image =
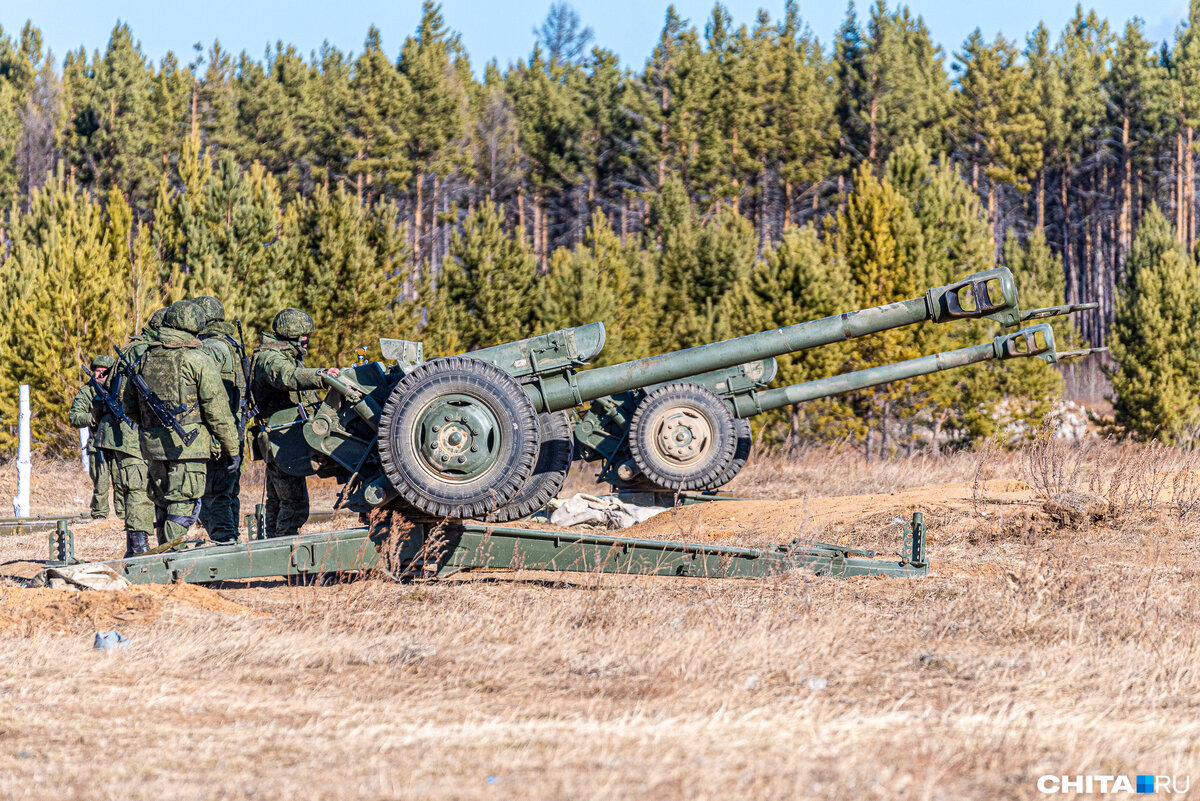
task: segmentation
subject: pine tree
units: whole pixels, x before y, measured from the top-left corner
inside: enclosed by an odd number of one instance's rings
[[[528,246],[504,232],[502,211],[494,204],[484,201],[464,220],[462,232],[454,232],[443,270],[445,289],[444,302],[453,309],[451,316],[457,324],[461,346],[468,349],[512,341],[530,336],[534,314],[531,291],[537,275],[536,261]]]
[[[1028,70],[1019,62],[1016,48],[999,34],[991,44],[985,44],[977,28],[964,44],[963,52],[956,57],[955,71],[959,73],[959,87],[954,106],[958,123],[956,130],[960,154],[970,166],[971,187],[986,198],[988,217],[997,233],[1000,225],[1001,192],[1006,186],[1024,194],[1029,191],[1031,179],[1041,170],[1043,124],[1033,111],[1034,97]]]
[[[8,235],[12,243],[0,270],[0,296],[8,312],[0,329],[0,413],[6,425],[0,431],[0,447],[7,449],[14,446],[18,384],[29,384],[32,392],[32,431],[35,442],[51,454],[67,453],[78,444],[77,436],[67,421],[66,411],[82,380],[79,365],[99,353],[110,352],[112,340],[122,341],[135,323],[128,315],[135,288],[131,287],[131,264],[126,240],[116,241],[114,235],[129,231],[127,223],[109,225],[99,203],[60,171],[54,180],[29,196],[29,211],[10,210]],[[118,193],[109,199],[117,219],[129,220],[131,214]]]
[[[920,227],[909,204],[887,179],[877,177],[868,164],[864,163],[854,173],[854,191],[848,196],[844,207],[831,222],[831,235],[835,255],[845,262],[853,283],[858,308],[865,308],[910,298],[918,294],[918,270],[924,259],[924,245]],[[868,429],[865,447],[868,458],[889,453],[889,428],[894,413],[893,402],[904,397],[904,384],[895,384],[865,391],[857,396],[857,405]],[[901,329],[887,331],[858,340],[851,364],[855,369],[912,358],[918,355],[912,332]],[[880,435],[876,445],[876,426]]]
[[[552,255],[550,271],[539,281],[540,292],[536,310],[537,329],[542,332],[600,321],[606,325],[607,341],[605,349],[595,361],[595,365],[607,365],[642,357],[656,350],[653,320],[656,310],[655,293],[642,291],[641,262],[636,252],[621,243],[602,212],[595,212],[583,242],[572,250],[560,249]]]
[[[1106,93],[1110,99],[1108,118],[1109,138],[1118,144],[1120,192],[1118,230],[1119,258],[1123,258],[1132,245],[1135,195],[1140,191],[1134,174],[1154,169],[1156,152],[1162,147],[1171,110],[1166,69],[1159,63],[1154,45],[1145,39],[1139,19],[1127,23],[1123,36],[1117,43],[1113,60],[1106,82]]]
[[[697,219],[680,181],[672,178],[652,203],[647,238],[658,244],[656,273],[662,286],[662,306],[660,314],[660,340],[663,350],[691,347],[712,340],[716,335],[716,311],[724,295],[751,270],[757,253],[757,239],[752,225],[733,208],[726,205],[707,225]]]
[[[412,169],[407,148],[410,129],[414,122],[412,116],[413,102],[407,79],[392,65],[382,49],[379,31],[372,26],[367,35],[363,52],[356,61],[351,86],[354,93],[351,105],[350,127],[353,132],[356,155],[350,170],[358,177],[358,196],[373,199],[381,194],[398,192],[411,177]]]
[[[129,194],[135,207],[141,210],[149,207],[161,168],[159,148],[154,136],[160,129],[155,109],[151,106],[152,70],[128,26],[119,23],[114,29],[103,57],[97,55],[90,65],[82,52],[68,56],[64,77],[70,123],[64,136],[66,152],[83,185],[101,193],[115,185]]]
[[[414,188],[413,255],[418,264],[423,260],[425,185],[428,176],[434,178],[429,200],[433,213],[430,218],[432,244],[437,245],[436,215],[439,211],[440,190],[439,182],[466,165],[463,148],[467,135],[466,113],[469,99],[463,76],[466,61],[457,36],[447,30],[439,6],[431,0],[424,0],[421,20],[416,35],[404,41],[397,67],[407,81],[412,93],[412,124],[408,128],[408,157],[415,166]]]
[[[889,11],[884,0],[877,0],[871,9],[866,31],[861,30],[855,16],[853,3],[849,4],[846,21],[839,32],[836,59],[839,84],[839,115],[844,134],[843,144],[848,153],[877,167],[885,163],[892,150],[905,142],[918,138],[936,152],[941,150],[950,95],[941,48],[934,44],[922,19],[912,17],[906,6],[894,13]]]
[[[357,347],[364,345],[378,357],[377,342],[382,336],[395,336],[396,299],[400,288],[398,267],[407,259],[404,226],[398,222],[398,210],[392,202],[382,202],[370,207],[362,205],[354,194],[341,187],[330,191],[318,185],[311,199],[294,202],[283,233],[297,259],[290,265],[291,302],[312,314],[316,328],[312,349],[313,363],[350,364]]]
[[[690,176],[695,157],[694,146],[699,136],[701,118],[703,111],[706,75],[704,54],[701,49],[697,32],[688,20],[680,16],[673,4],[668,6],[664,23],[658,42],[646,65],[643,81],[654,100],[647,123],[658,130],[654,141],[657,152],[655,187],[660,190],[665,186],[668,173],[677,174],[686,179]]]
[[[838,314],[847,310],[855,291],[846,263],[834,255],[813,225],[787,231],[777,245],[767,249],[749,274],[743,277],[722,299],[720,317],[724,324],[720,334],[724,337],[744,335]],[[833,441],[862,435],[866,432],[844,399],[836,397],[810,402],[755,418],[754,424],[765,431],[768,441],[788,440],[795,444],[805,440]],[[774,384],[780,386],[805,382],[839,373],[846,368],[851,347],[839,343],[777,357],[778,376]]]
[[[1197,346],[1195,330],[1197,303],[1196,267],[1176,239],[1174,230],[1157,206],[1150,207],[1140,223],[1126,263],[1127,275],[1118,295],[1111,344],[1116,369],[1112,376],[1116,421],[1128,431],[1142,438],[1157,438],[1173,443],[1193,440],[1197,404]]]
[[[806,27],[802,29],[795,0],[787,0],[785,18],[781,26],[779,46],[782,50],[781,79],[779,105],[775,111],[779,120],[780,176],[784,184],[783,229],[787,230],[796,214],[796,203],[802,199],[815,208],[821,182],[844,167],[836,160],[839,134],[835,109],[836,95],[820,44]]]
[[[282,225],[278,188],[260,165],[254,165],[244,174],[229,153],[213,161],[197,152],[194,138],[179,160],[183,189],[173,192],[164,180],[156,204],[154,238],[162,260],[163,282],[170,300],[209,294],[223,300],[229,320],[239,319],[255,330],[265,330],[289,293],[288,265],[295,260],[283,257],[287,248],[275,248]]]

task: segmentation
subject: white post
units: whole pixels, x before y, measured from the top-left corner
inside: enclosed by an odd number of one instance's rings
[[[18,455],[17,471],[18,475],[18,491],[13,505],[15,517],[29,517],[31,464],[30,457],[30,398],[28,385],[19,385]]]
[[[87,448],[90,436],[89,428],[78,428],[81,451],[81,463],[86,474],[90,468]]]

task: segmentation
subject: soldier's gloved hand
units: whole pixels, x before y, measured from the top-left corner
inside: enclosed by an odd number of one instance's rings
[[[240,450],[238,453],[232,456],[226,469],[227,473],[232,474],[236,474],[241,467],[243,455]]]

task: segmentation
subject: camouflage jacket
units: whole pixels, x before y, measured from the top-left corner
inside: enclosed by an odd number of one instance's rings
[[[94,388],[89,384],[85,384],[78,392],[74,398],[69,413],[69,420],[71,425],[76,428],[88,428],[90,433],[87,445],[87,453],[94,453],[96,448],[96,428],[99,422],[98,405]]]
[[[213,358],[220,370],[221,377],[228,399],[231,411],[236,418],[240,408],[241,396],[245,386],[245,378],[239,353],[239,344],[234,337],[236,330],[234,324],[224,321],[208,323],[198,336],[204,348]]]
[[[304,355],[296,345],[264,332],[261,346],[255,351],[251,365],[253,394],[260,416],[264,420],[277,411],[295,406],[305,400],[302,394],[304,390],[318,389],[324,386],[317,369],[304,367]]]
[[[70,413],[70,423],[77,428],[89,428],[91,432],[88,443],[88,453],[94,452],[96,448],[137,456],[141,454],[137,431],[117,419],[96,396],[96,390],[88,384],[83,386],[73,401]],[[103,383],[107,387],[111,387],[111,377]]]
[[[200,341],[185,332],[165,327],[160,330],[157,341],[149,343],[144,357],[137,363],[137,370],[151,390],[170,408],[179,410],[175,417],[186,431],[199,431],[197,436],[189,446],[171,428],[161,425],[130,381],[126,381],[123,395],[126,414],[139,426],[141,451],[147,460],[206,460],[215,456],[214,438],[226,455],[236,455],[240,452],[237,430],[221,380],[219,369]]]

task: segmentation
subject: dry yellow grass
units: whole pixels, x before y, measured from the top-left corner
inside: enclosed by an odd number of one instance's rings
[[[119,626],[134,642],[115,654],[91,649],[94,620],[51,619],[0,633],[0,798],[781,798],[884,799],[1037,798],[1036,778],[1045,773],[1189,773],[1200,781],[1199,548],[1190,514],[1171,487],[1189,483],[1186,455],[1099,445],[1066,488],[1096,494],[1125,515],[1061,529],[1043,513],[1038,467],[1063,463],[1070,453],[974,455],[866,467],[849,456],[812,451],[797,462],[762,458],[733,487],[761,502],[707,507],[653,520],[657,537],[719,536],[725,542],[785,541],[798,534],[891,550],[898,540],[892,517],[921,509],[931,524],[934,575],[925,580],[828,580],[797,574],[759,583],[536,574],[401,585],[373,579],[328,588],[265,583],[219,589],[221,596],[270,617],[224,614],[197,604],[170,604]],[[100,552],[116,545],[118,534],[99,525],[80,547]],[[33,544],[1,538],[0,564],[34,550]]]

